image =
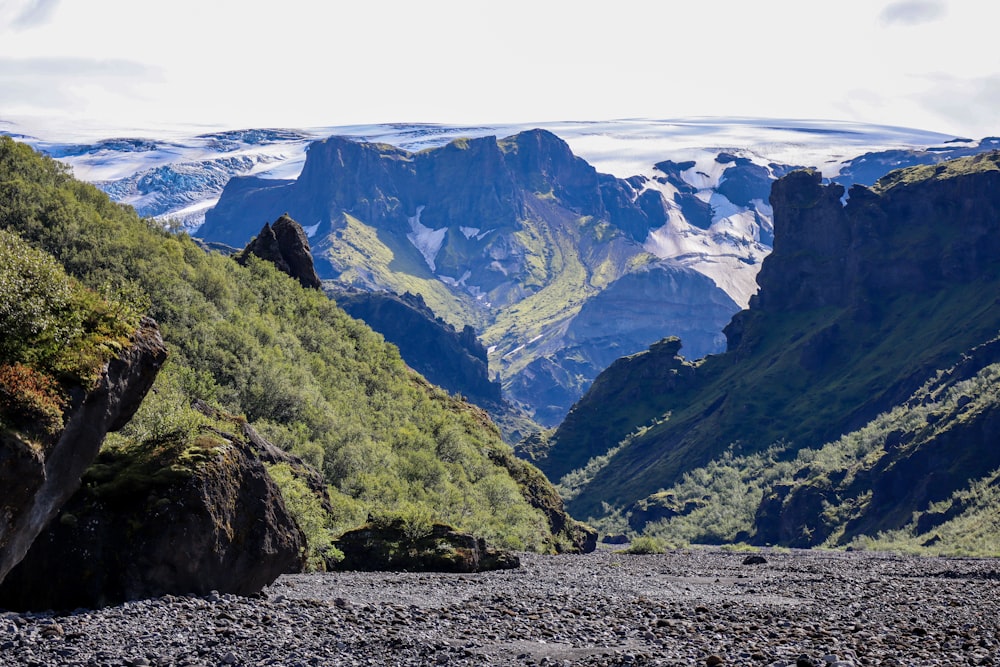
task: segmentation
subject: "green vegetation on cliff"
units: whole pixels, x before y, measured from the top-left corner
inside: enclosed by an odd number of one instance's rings
[[[14,233],[0,229],[0,351],[0,431],[14,429],[30,439],[46,440],[62,428],[63,412],[70,400],[70,390],[75,387],[90,389],[100,375],[103,365],[126,346],[139,321],[139,309],[126,300],[113,297],[109,300],[70,277],[52,257],[30,246]]]
[[[1000,459],[993,444],[1000,390],[994,371],[1000,304],[993,296],[1000,290],[1000,153],[892,173],[872,188],[854,187],[845,207],[840,185],[823,186],[818,173],[796,172],[776,182],[770,198],[775,212],[775,249],[758,276],[760,292],[726,329],[730,350],[691,366],[654,349],[609,367],[549,440],[541,466],[575,495],[568,505],[580,517],[604,518],[607,528],[641,530],[672,540],[710,542],[748,541],[795,546],[920,545],[951,553],[981,552],[987,536],[1000,534],[982,522]],[[959,538],[960,524],[976,538]],[[570,475],[563,464],[568,459],[576,469]]]
[[[261,434],[315,466],[326,478],[337,514],[333,530],[342,530],[362,522],[370,512],[423,512],[506,547],[547,550],[557,543],[542,512],[531,506],[507,469],[492,459],[510,451],[483,412],[432,386],[405,367],[396,349],[362,323],[352,319],[321,293],[303,288],[266,262],[250,259],[245,267],[222,255],[203,252],[187,235],[174,236],[70,176],[65,169],[8,138],[0,137],[0,229],[8,230],[51,256],[82,284],[131,295],[129,303],[148,303],[172,355],[156,387],[184,398],[175,415],[181,425],[189,422],[188,403],[198,398],[247,419]],[[115,445],[126,448],[152,442],[172,427],[147,409]],[[199,439],[191,431],[179,434],[181,440]]]

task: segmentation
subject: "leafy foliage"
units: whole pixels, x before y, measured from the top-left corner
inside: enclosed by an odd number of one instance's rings
[[[22,364],[0,365],[0,414],[4,419],[19,427],[42,437],[52,437],[61,427],[66,400],[52,378]]]
[[[662,554],[666,552],[666,545],[661,539],[649,536],[641,536],[635,538],[628,547],[624,551],[624,553],[644,555],[649,555]]]
[[[108,301],[70,277],[53,257],[32,247],[13,232],[0,228],[0,338],[0,430],[13,428],[32,441],[43,444],[53,440],[61,429],[71,387],[78,386],[89,388],[97,380],[105,363],[121,350],[138,324],[139,312]]]
[[[325,569],[328,559],[339,560],[344,556],[333,544],[333,534],[330,528],[330,516],[325,512],[319,499],[300,478],[296,477],[287,463],[268,466],[268,472],[281,491],[287,508],[306,537],[307,546],[306,563],[306,570],[317,571]]]

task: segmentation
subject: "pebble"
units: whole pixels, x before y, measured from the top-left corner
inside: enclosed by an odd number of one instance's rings
[[[859,667],[871,665],[1000,665],[1000,589],[998,560],[902,557],[854,552],[766,550],[766,567],[746,568],[744,555],[706,547],[655,555],[626,555],[605,548],[584,556],[542,556],[523,553],[519,570],[469,575],[398,573],[333,573],[283,576],[258,596],[242,597],[215,592],[203,597],[168,596],[96,610],[30,613],[0,612],[0,666],[152,667],[430,665],[636,666]]]

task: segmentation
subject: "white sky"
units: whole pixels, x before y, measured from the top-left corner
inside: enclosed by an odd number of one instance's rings
[[[727,116],[847,120],[918,128],[974,138],[1000,134],[1000,50],[996,45],[996,7],[980,0],[843,0],[823,3],[798,0],[634,0],[618,3],[571,0],[366,0],[269,0],[0,0],[0,119],[36,126],[108,129],[105,135],[180,124],[212,128],[305,127],[393,122],[422,122],[459,124]]]

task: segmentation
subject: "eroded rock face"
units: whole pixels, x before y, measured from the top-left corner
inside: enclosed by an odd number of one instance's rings
[[[273,263],[283,272],[298,280],[304,288],[319,288],[321,284],[315,270],[307,235],[299,224],[287,215],[282,215],[272,224],[266,223],[259,233],[236,258],[239,263],[244,264],[248,255],[252,254]]]
[[[163,453],[171,446],[152,442],[153,452],[140,461],[120,453],[103,452],[84,479],[84,487],[66,504],[58,518],[40,535],[20,565],[13,569],[0,587],[0,607],[21,610],[92,608],[167,594],[207,594],[212,591],[247,595],[255,593],[282,574],[302,570],[305,538],[286,508],[279,491],[247,441],[239,438],[225,440],[213,432],[200,436],[194,443]]]
[[[107,432],[119,429],[126,424],[138,408],[166,358],[167,352],[155,321],[146,317],[133,337],[132,345],[109,364],[96,389],[75,397],[62,432],[49,448],[38,447],[13,437],[0,441],[0,487],[3,491],[0,501],[0,582],[24,556],[32,543],[62,506],[80,486],[81,476],[97,454]]]
[[[515,569],[521,565],[516,555],[487,547],[484,540],[465,533],[461,533],[444,524],[434,524],[429,531],[414,534],[399,520],[387,526],[368,524],[345,534],[338,539],[336,545],[344,554],[344,559],[337,565],[338,569],[370,571],[402,571],[475,572],[502,569]]]

